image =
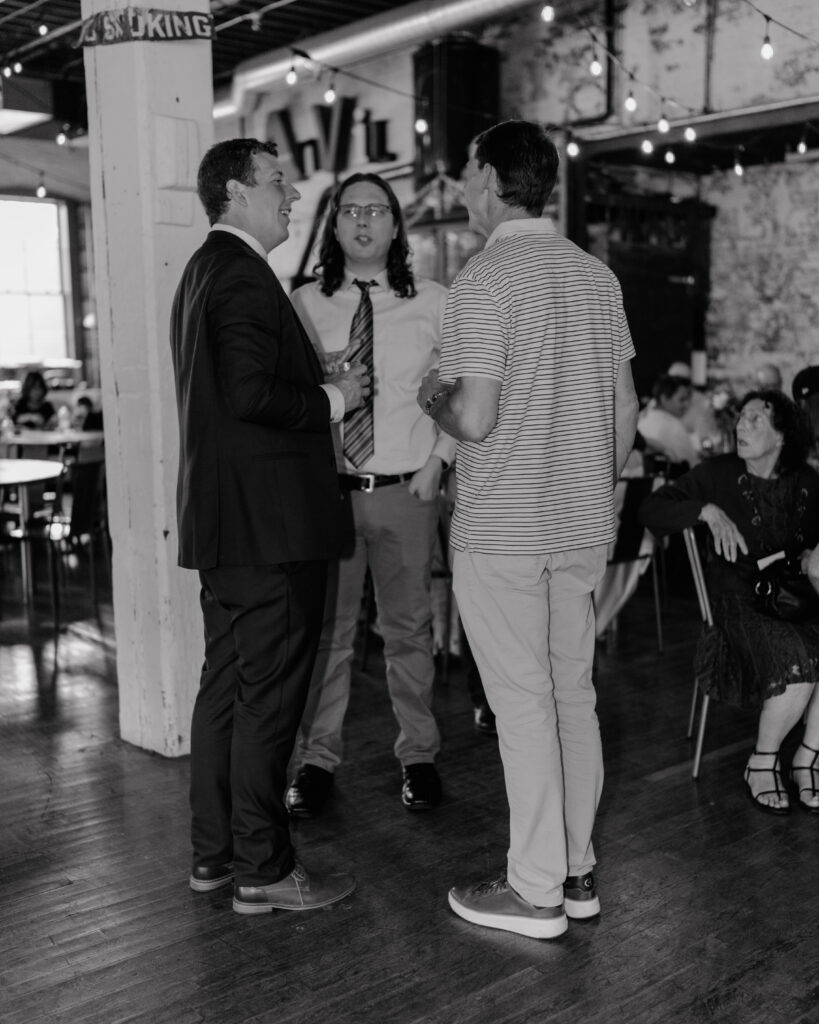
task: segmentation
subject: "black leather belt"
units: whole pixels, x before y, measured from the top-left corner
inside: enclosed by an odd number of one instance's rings
[[[407,482],[413,477],[415,473],[405,473],[392,475],[370,474],[364,474],[339,474],[338,478],[340,487],[346,490],[356,490],[371,493],[375,488]]]

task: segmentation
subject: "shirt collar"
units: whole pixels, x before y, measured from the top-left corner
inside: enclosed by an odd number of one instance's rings
[[[267,254],[262,245],[256,238],[245,231],[239,228],[226,224],[218,223],[211,226],[211,231],[223,231],[231,234],[239,238],[244,242],[267,262]]]
[[[549,218],[531,218],[521,218],[504,221],[497,225],[486,241],[485,249],[501,238],[514,234],[556,234],[554,222]]]
[[[354,288],[358,291],[357,287],[354,283],[355,280],[361,280],[345,268],[343,286],[346,291]],[[373,276],[369,279],[376,282],[376,286],[380,288],[388,288],[388,281],[386,268],[384,270]]]

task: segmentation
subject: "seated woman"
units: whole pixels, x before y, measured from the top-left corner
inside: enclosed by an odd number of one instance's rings
[[[20,396],[15,403],[12,418],[16,426],[37,429],[49,429],[54,423],[56,419],[56,412],[53,405],[46,400],[47,386],[43,375],[37,371],[30,371],[25,377]]]
[[[819,540],[819,475],[806,464],[807,434],[800,409],[779,390],[752,391],[742,400],[736,429],[737,453],[712,458],[644,499],[639,518],[658,536],[704,522],[709,530],[706,576],[715,626],[702,632],[695,660],[696,679],[703,693],[732,705],[761,708],[756,744],[744,772],[750,797],[760,809],[781,815],[791,809],[779,759],[780,745],[805,714],[804,735],[791,763],[791,775],[801,806],[819,814],[819,678],[819,620],[789,622],[769,617],[755,608],[753,591],[758,559],[781,551],[801,556],[803,571],[819,571],[819,556],[809,554]]]
[[[700,460],[700,456],[693,438],[684,425],[682,419],[689,409],[692,391],[690,381],[684,377],[665,374],[655,382],[652,391],[652,399],[647,408],[641,413],[638,423],[638,430],[650,450],[658,452],[674,463],[686,463],[690,467]]]

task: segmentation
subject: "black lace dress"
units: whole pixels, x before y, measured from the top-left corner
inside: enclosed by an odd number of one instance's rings
[[[656,534],[661,535],[695,525],[704,503],[717,504],[735,523],[748,544],[749,554],[731,564],[716,554],[708,532],[706,578],[714,621],[713,628],[704,628],[695,655],[696,679],[703,692],[721,701],[746,708],[759,707],[765,699],[782,693],[789,684],[819,682],[819,621],[784,622],[757,612],[752,595],[757,559],[781,550],[796,554],[819,543],[819,476],[810,468],[767,480],[749,474],[742,459],[731,454],[704,462],[679,479],[651,494],[641,506],[640,519]]]

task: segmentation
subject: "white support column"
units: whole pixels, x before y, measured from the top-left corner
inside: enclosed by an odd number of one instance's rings
[[[169,342],[169,315],[174,291],[186,261],[207,235],[207,222],[195,193],[197,166],[213,138],[211,42],[202,39],[158,42],[131,41],[84,48],[88,103],[91,189],[109,509],[113,548],[113,591],[122,738],[170,757],[189,751],[189,723],[202,657],[202,630],[196,573],[178,569],[175,506],[178,436]],[[82,0],[83,19],[103,11],[124,11],[130,0]],[[209,13],[209,0],[162,0],[161,9]]]

